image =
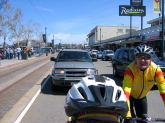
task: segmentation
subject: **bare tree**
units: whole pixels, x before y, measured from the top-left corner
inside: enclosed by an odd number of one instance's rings
[[[13,15],[15,15],[13,13],[14,9],[11,5],[11,4],[8,3],[2,6],[4,7],[1,9],[0,18],[0,28],[2,31],[2,36],[4,39],[4,48],[6,45],[6,39],[11,30],[11,23],[13,19]]]
[[[15,11],[12,21],[10,25],[12,32],[11,36],[9,37],[11,38],[15,38],[17,42],[19,48],[19,42],[24,32],[25,28],[23,24],[22,23],[22,17],[23,15],[21,10],[17,8]]]
[[[41,28],[40,30],[40,24],[38,23],[33,22],[33,21],[31,18],[30,21],[29,19],[25,25],[24,36],[23,37],[25,41],[26,39],[26,43],[27,45],[29,41],[33,39],[36,39],[40,33]]]
[[[8,0],[0,0],[0,8],[1,10],[2,6],[8,2]]]

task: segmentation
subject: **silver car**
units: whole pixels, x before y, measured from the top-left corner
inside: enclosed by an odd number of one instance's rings
[[[83,50],[79,50],[73,49],[74,50],[68,49],[70,50],[61,50],[56,58],[55,57],[51,57],[50,59],[51,61],[55,61],[54,68],[53,67],[51,78],[52,76],[52,90],[54,90],[58,88],[58,86],[71,86],[76,83],[80,81],[82,77],[93,75],[96,75],[97,73],[96,67],[94,65],[92,61],[93,60],[90,56],[88,52]]]
[[[102,60],[112,60],[112,58],[114,55],[114,51],[112,50],[104,50],[102,54]]]

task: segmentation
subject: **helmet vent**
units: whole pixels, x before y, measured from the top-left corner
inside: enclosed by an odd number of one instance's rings
[[[84,90],[82,89],[84,88],[79,87],[78,89],[80,93],[84,99],[88,99],[86,94]]]
[[[105,94],[106,90],[105,92],[105,87],[100,87],[100,93],[103,99],[104,98],[105,100],[106,96],[106,92]]]
[[[115,100],[119,100],[119,99],[121,95],[121,91],[119,90],[117,90],[116,96]]]
[[[105,83],[106,82],[104,77],[100,75],[96,75],[94,76],[96,81],[96,82],[100,82]]]

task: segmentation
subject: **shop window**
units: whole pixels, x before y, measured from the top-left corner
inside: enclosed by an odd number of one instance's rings
[[[118,29],[118,32],[123,32],[123,29]]]

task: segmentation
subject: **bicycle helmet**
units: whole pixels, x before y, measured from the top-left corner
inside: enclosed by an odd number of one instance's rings
[[[139,53],[142,53],[150,55],[152,58],[153,53],[154,55],[153,48],[144,44],[139,46],[138,46],[134,49],[134,53],[135,55]]]
[[[92,75],[94,76],[89,76],[82,78],[80,82],[76,84],[74,84],[68,92],[66,99],[65,106],[64,105],[65,111],[67,116],[77,117],[83,114],[85,114],[93,112],[99,112],[116,115],[120,115],[120,117],[125,117],[128,110],[126,99],[125,95],[121,87],[117,86],[113,80],[107,77],[98,75]]]

